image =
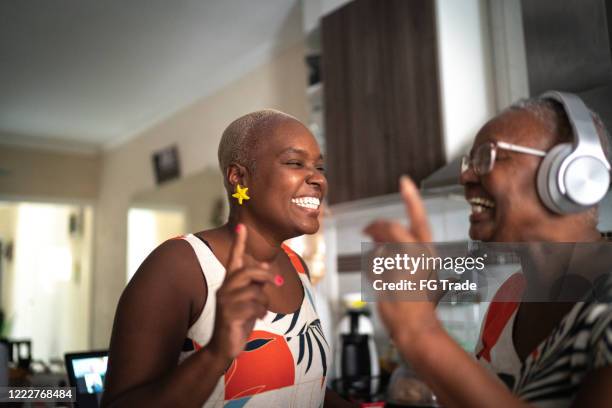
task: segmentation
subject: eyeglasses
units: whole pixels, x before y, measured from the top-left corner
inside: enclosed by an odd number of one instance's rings
[[[540,150],[500,141],[483,143],[470,155],[466,155],[462,156],[461,171],[462,174],[472,168],[477,175],[481,176],[490,173],[494,166],[498,149],[533,155],[543,157],[547,154],[545,151]]]

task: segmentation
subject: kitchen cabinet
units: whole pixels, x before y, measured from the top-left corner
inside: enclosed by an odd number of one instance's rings
[[[522,0],[521,5],[522,11],[530,95],[535,96],[551,89],[562,90],[578,93],[609,84],[612,80],[612,63],[609,39],[612,33],[606,14],[612,15],[612,0],[540,0],[536,1]]]
[[[428,0],[356,0],[322,18],[322,72],[324,88],[326,155],[329,184],[329,203],[333,204],[397,192],[397,177],[407,173],[418,182],[445,163],[441,120],[436,37],[435,2]]]

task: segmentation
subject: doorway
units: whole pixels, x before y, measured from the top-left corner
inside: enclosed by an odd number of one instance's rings
[[[89,349],[91,282],[91,258],[93,227],[93,208],[88,205],[78,205],[20,202],[0,202],[0,240],[1,244],[0,269],[0,306],[4,315],[0,335],[11,340],[30,340],[32,345],[32,359],[47,362],[53,359],[62,359],[65,352]]]
[[[133,207],[129,209],[128,214],[127,274],[125,282],[129,282],[132,277],[136,272],[139,266],[154,249],[163,242],[170,238],[178,236],[186,232],[186,217],[185,210],[181,208],[169,208],[161,209]]]

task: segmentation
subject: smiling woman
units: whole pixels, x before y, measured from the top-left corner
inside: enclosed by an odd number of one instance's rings
[[[238,218],[265,226],[282,240],[292,237],[316,232],[319,227],[318,219],[320,202],[327,190],[327,182],[323,173],[323,158],[316,141],[305,126],[291,116],[272,110],[264,110],[247,115],[236,120],[225,131],[219,147],[219,161],[222,172],[226,175],[225,182],[226,188],[232,191],[239,185],[248,187],[249,193],[254,199],[248,202],[248,206],[242,206],[234,200],[230,202],[230,223],[236,224]]]
[[[448,334],[436,316],[434,302],[378,302],[380,315],[401,354],[434,391],[445,407],[608,407],[612,400],[612,287],[608,261],[592,262],[610,251],[609,243],[603,243],[596,227],[597,203],[609,188],[610,139],[600,120],[574,95],[555,92],[516,103],[487,122],[479,131],[460,175],[466,199],[471,205],[469,234],[472,239],[485,242],[530,244],[529,255],[521,258],[521,273],[512,274],[494,295],[487,311],[473,357],[468,355]],[[368,226],[366,232],[377,242],[431,242],[432,237],[424,205],[415,184],[406,178],[401,180],[401,192],[410,221],[409,229],[395,222],[380,220]],[[541,243],[574,243],[564,255],[584,273],[605,272],[605,277],[574,297],[560,296],[549,301],[534,301],[533,294],[550,293],[561,276],[569,282],[571,274],[563,257],[546,255],[545,262],[533,263]],[[591,202],[585,206],[584,196],[569,206],[562,200],[572,198],[559,195],[545,199],[543,193],[554,191],[555,183],[562,181],[566,192],[575,187],[565,182],[582,176],[578,187],[604,187],[589,189]],[[571,159],[564,169],[581,160],[598,161],[604,171],[565,171],[565,177],[557,176],[564,167],[549,164],[566,162],[565,158]],[[585,141],[589,142],[587,154],[577,154]],[[601,173],[603,183],[592,174]],[[540,183],[542,177],[550,182]]]
[[[305,126],[289,115],[273,110],[264,110],[245,115],[231,123],[223,134],[219,147],[219,160],[230,205],[229,221],[221,227],[191,234],[167,241],[154,250],[139,268],[122,295],[117,311],[112,335],[104,404],[110,406],[182,406],[232,404],[249,407],[292,406],[319,407],[325,398],[333,398],[335,406],[342,406],[344,402],[326,392],[326,381],[331,354],[330,346],[324,337],[314,305],[313,293],[306,266],[300,257],[282,242],[288,239],[319,230],[319,208],[327,190],[327,182],[323,172],[323,158],[315,139]]]

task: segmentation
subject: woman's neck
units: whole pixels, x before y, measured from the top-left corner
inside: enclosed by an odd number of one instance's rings
[[[282,250],[281,245],[283,240],[276,237],[259,223],[249,217],[234,217],[230,216],[229,220],[225,226],[230,234],[234,234],[235,229],[238,224],[243,224],[247,229],[247,233],[246,252],[258,261],[272,263]]]
[[[524,275],[527,281],[527,290],[534,299],[546,300],[550,297],[555,297],[554,292],[562,289],[568,291],[567,285],[573,286],[571,290],[578,291],[582,290],[581,282],[570,282],[569,278],[582,276],[586,278],[597,273],[589,269],[596,269],[595,260],[601,259],[602,247],[598,243],[603,243],[600,233],[594,228],[573,229],[569,228],[567,230],[553,231],[545,236],[536,236],[525,243],[525,258],[522,263]],[[576,301],[579,296],[568,296]]]
[[[519,234],[520,236],[516,239],[510,241],[519,242],[554,242],[563,243],[596,242],[601,240],[601,235],[595,227],[590,225],[584,225],[584,221],[574,220],[577,222],[564,222],[563,224],[555,223],[539,223],[530,229],[523,229]]]

